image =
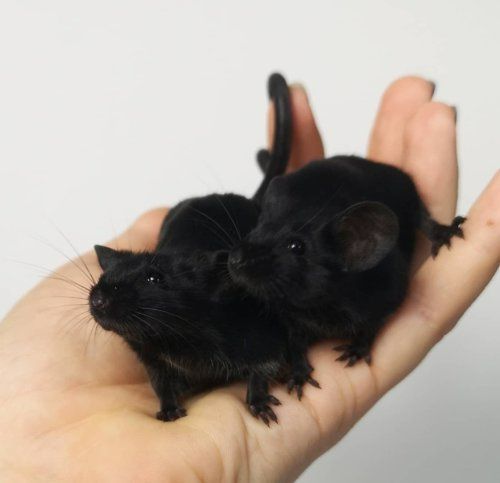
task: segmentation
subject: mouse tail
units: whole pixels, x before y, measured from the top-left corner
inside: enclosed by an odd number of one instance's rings
[[[292,120],[290,96],[289,88],[285,79],[280,73],[273,73],[268,80],[268,94],[274,105],[275,115],[274,135],[271,150],[263,149],[257,153],[257,162],[264,174],[264,178],[252,199],[260,203],[263,196],[271,180],[275,177],[284,173],[288,163],[291,150],[292,136]]]

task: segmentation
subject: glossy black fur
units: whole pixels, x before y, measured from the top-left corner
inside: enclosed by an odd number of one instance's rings
[[[268,306],[233,283],[227,270],[227,254],[256,224],[260,209],[260,201],[271,179],[285,171],[290,150],[291,127],[288,87],[280,75],[275,74],[269,78],[269,93],[276,107],[276,134],[271,152],[263,150],[259,152],[258,161],[265,170],[264,180],[252,199],[233,194],[216,194],[185,200],[174,207],[164,219],[155,253],[132,253],[96,247],[99,262],[104,272],[91,292],[89,302],[92,315],[104,329],[113,331],[123,337],[145,365],[160,402],[159,419],[171,421],[186,414],[178,399],[188,394],[236,380],[248,380],[247,403],[251,412],[268,424],[270,420],[277,420],[271,406],[280,402],[268,393],[269,382],[286,371],[286,355],[287,331]]]
[[[286,336],[285,329],[253,297],[245,296],[230,282],[225,266],[227,252],[194,251],[191,255],[170,254],[168,249],[142,254],[111,250],[104,247],[95,247],[104,273],[91,291],[90,300],[91,312],[102,328],[113,331],[125,339],[146,367],[153,386],[159,397],[161,406],[158,418],[171,421],[186,413],[179,403],[179,397],[211,387],[237,380],[250,379],[248,395],[250,409],[266,421],[275,417],[268,404],[276,401],[267,392],[268,381],[279,376],[284,364]]]
[[[416,229],[420,229],[432,240],[432,251],[435,256],[443,244],[449,245],[453,235],[462,236],[460,225],[465,219],[458,216],[450,226],[439,224],[430,218],[410,177],[397,168],[352,156],[338,156],[331,159],[313,162],[295,173],[274,178],[264,196],[258,225],[230,255],[228,264],[233,280],[245,289],[280,312],[280,319],[289,327],[291,351],[302,374],[307,374],[304,353],[308,345],[317,340],[328,338],[348,339],[352,342],[340,347],[343,352],[339,359],[351,365],[360,359],[370,360],[370,348],[374,338],[382,325],[401,303],[406,294],[410,262],[414,250]]]

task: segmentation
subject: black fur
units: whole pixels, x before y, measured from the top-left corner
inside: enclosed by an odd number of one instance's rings
[[[97,246],[96,251],[104,272],[91,292],[89,301],[92,315],[104,329],[113,331],[124,338],[145,365],[161,404],[158,419],[172,420],[186,413],[177,400],[181,396],[231,381],[249,379],[248,402],[251,410],[267,422],[276,417],[268,405],[270,399],[267,390],[268,382],[278,377],[284,366],[286,331],[265,308],[252,297],[246,297],[229,281],[225,265],[227,252],[196,251],[190,256],[169,253],[169,249],[141,254],[114,250]]]
[[[291,145],[291,124],[288,88],[282,76],[275,74],[269,78],[269,93],[276,107],[276,133],[271,153],[262,149],[258,155],[259,164],[266,170],[264,179],[252,200],[233,194],[216,194],[185,200],[173,208],[165,218],[154,253],[134,253],[96,246],[98,260],[104,272],[91,291],[89,302],[92,315],[104,329],[113,331],[124,338],[145,365],[153,387],[160,400],[159,419],[171,421],[187,414],[179,403],[179,397],[216,385],[238,380],[248,380],[247,403],[250,411],[266,423],[278,420],[271,406],[280,402],[268,393],[269,382],[278,377],[285,370],[287,331],[268,307],[233,283],[227,271],[227,254],[256,224],[260,209],[260,201],[271,179],[285,171]]]
[[[386,319],[400,305],[406,294],[410,262],[414,250],[416,229],[421,229],[432,241],[432,253],[436,256],[443,243],[449,246],[452,235],[463,236],[459,225],[465,220],[458,216],[450,226],[442,225],[431,219],[420,198],[411,178],[397,168],[356,157],[338,156],[331,159],[313,162],[295,173],[274,178],[264,196],[259,222],[242,243],[231,252],[228,261],[229,270],[234,281],[280,313],[280,319],[290,330],[290,357],[297,367],[297,384],[303,383],[311,371],[304,354],[308,345],[319,339],[332,338],[350,339],[350,343],[337,348],[344,353],[338,358],[352,365],[360,359],[370,360],[370,349],[375,336]]]

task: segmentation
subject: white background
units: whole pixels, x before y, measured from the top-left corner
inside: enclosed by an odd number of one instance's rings
[[[500,165],[500,3],[496,1],[421,0],[417,1],[217,1],[127,0],[45,1],[0,0],[0,196],[2,235],[0,240],[1,314],[37,280],[35,270],[12,261],[16,260],[54,268],[64,258],[41,240],[71,255],[71,249],[58,232],[57,226],[82,251],[115,235],[144,210],[197,194],[225,190],[251,194],[260,179],[253,152],[264,144],[265,82],[270,71],[280,70],[292,81],[301,81],[308,87],[329,153],[363,153],[379,97],[390,81],[404,74],[418,74],[438,82],[436,98],[458,105],[461,178],[460,212],[464,212]],[[418,370],[374,408],[344,441],[319,460],[300,479],[304,482],[380,483],[403,482],[491,482],[500,480],[500,358],[499,281],[498,276],[453,332],[434,350]]]

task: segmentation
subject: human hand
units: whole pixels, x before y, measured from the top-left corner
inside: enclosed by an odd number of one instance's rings
[[[437,260],[424,260],[425,246],[419,247],[419,267],[413,279],[408,298],[376,340],[371,367],[362,363],[347,369],[337,361],[330,341],[316,345],[309,354],[322,390],[308,386],[300,403],[279,386],[273,390],[283,403],[277,411],[280,423],[269,428],[251,416],[245,407],[243,383],[197,396],[187,402],[188,417],[166,424],[154,418],[158,403],[140,364],[123,342],[113,334],[98,332],[86,315],[86,289],[90,282],[78,260],[59,269],[53,277],[43,281],[16,305],[0,326],[0,365],[3,369],[0,393],[0,473],[6,481],[26,480],[113,481],[232,481],[239,480],[278,481],[293,479],[322,452],[334,445],[377,400],[415,367],[435,343],[448,332],[497,270],[500,252],[500,178],[498,174],[473,207],[464,226],[466,241],[453,239],[452,251],[442,250]],[[455,211],[457,178],[454,116],[451,108],[431,102],[431,86],[423,80],[410,78],[397,81],[384,96],[371,138],[368,157],[393,163],[411,173],[431,213],[442,222],[450,220]],[[303,91],[295,87],[292,98],[295,126],[292,164],[296,167],[313,158],[323,157],[321,141]],[[114,241],[115,248],[152,249],[166,210],[155,210],[143,216],[125,233]],[[93,252],[82,256],[95,279],[100,272]]]

